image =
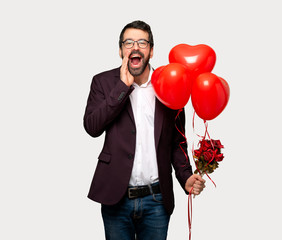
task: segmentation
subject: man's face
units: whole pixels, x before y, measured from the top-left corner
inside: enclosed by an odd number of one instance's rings
[[[150,47],[150,43],[146,48],[140,48],[137,43],[138,42],[135,42],[132,48],[128,49],[123,45],[122,44],[122,49],[118,50],[121,57],[128,56],[129,60],[128,61],[128,69],[132,76],[139,76],[143,73],[147,66],[149,62],[150,58],[152,58],[153,54],[153,48]],[[139,29],[129,28],[124,32],[123,41],[127,40],[131,40],[136,41],[143,39],[148,41],[149,37],[148,33],[144,31]]]

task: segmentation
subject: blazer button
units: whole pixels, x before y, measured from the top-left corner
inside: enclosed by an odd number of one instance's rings
[[[131,130],[131,132],[134,136],[136,134],[136,130],[132,129],[134,130]]]
[[[121,92],[121,93],[118,98],[118,101],[121,101],[123,98],[125,94],[125,92]]]
[[[134,157],[134,155],[132,154],[128,154],[128,157],[131,161]]]

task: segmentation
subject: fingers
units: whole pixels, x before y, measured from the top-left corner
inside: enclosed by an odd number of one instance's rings
[[[128,65],[129,57],[130,53],[128,52],[124,54],[126,55],[123,56],[122,63],[122,67],[125,69],[123,70],[128,70]]]
[[[193,186],[194,189],[197,189],[201,191],[205,188],[205,184],[201,182],[198,182],[196,181]]]
[[[193,193],[194,195],[198,195],[202,192],[205,187],[205,180],[200,176],[199,176],[200,178],[197,177],[193,185]]]
[[[197,187],[193,188],[192,194],[197,195],[199,195],[203,190],[203,188],[195,188]]]
[[[124,56],[122,60],[122,67],[126,69],[128,68],[128,60],[129,62],[128,54]]]
[[[197,174],[194,174],[188,178],[186,182],[185,187],[186,191],[190,192],[193,187],[192,194],[197,195],[198,195],[202,192],[205,187],[205,182],[206,182],[201,176]]]
[[[121,72],[121,76],[124,77],[125,76],[127,71],[128,71],[128,56],[124,56],[123,60],[122,61]]]
[[[128,63],[129,59],[128,57],[129,55],[128,54],[124,56],[122,61],[122,65],[120,71],[120,79],[128,86],[132,85],[132,84],[134,80],[133,76],[130,73],[128,69]]]
[[[196,174],[193,175],[196,181],[200,181],[204,183],[206,182],[200,175]]]

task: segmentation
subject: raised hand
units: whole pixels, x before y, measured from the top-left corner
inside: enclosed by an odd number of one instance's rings
[[[123,57],[122,64],[120,71],[120,78],[127,86],[131,86],[133,84],[134,80],[134,78],[130,73],[128,69],[128,63],[129,59],[127,54],[126,56]]]

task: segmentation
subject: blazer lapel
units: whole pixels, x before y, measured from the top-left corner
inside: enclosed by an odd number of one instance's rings
[[[132,107],[131,104],[130,99],[128,99],[126,104],[126,108],[131,119],[133,123],[134,121],[134,125],[135,123]]]

